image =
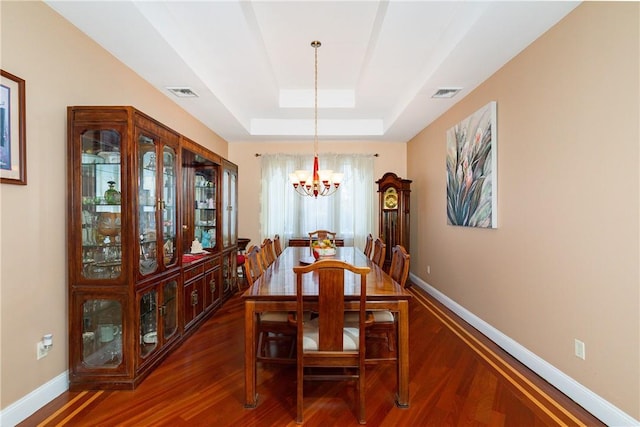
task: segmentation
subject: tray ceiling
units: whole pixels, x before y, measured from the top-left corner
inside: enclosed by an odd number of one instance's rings
[[[314,52],[310,44],[314,39],[323,42],[318,51],[319,135],[326,139],[406,142],[476,87],[577,6],[580,2],[377,1],[46,1],[48,5],[167,96],[229,142],[283,140],[308,140],[313,131]],[[431,98],[439,89],[462,89],[452,98]],[[198,96],[186,96],[184,89],[189,89]]]

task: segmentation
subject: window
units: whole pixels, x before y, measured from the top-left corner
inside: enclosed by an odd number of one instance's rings
[[[288,177],[291,172],[298,169],[312,170],[313,160],[312,155],[263,154],[261,159],[262,163],[261,214],[261,227],[262,239],[278,234],[285,242],[294,237],[304,237],[311,231],[318,229],[325,229],[337,232],[338,236],[344,239],[346,245],[364,246],[367,234],[371,232],[374,224],[374,198],[376,194],[373,175],[374,159],[372,155],[356,154],[323,154],[320,158],[320,168],[344,172],[343,182],[336,193],[330,196],[314,198],[297,194],[290,183]]]

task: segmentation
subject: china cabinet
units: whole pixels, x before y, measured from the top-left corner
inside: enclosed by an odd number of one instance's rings
[[[236,275],[229,273],[223,281],[223,260],[235,247],[236,223],[235,196],[228,196],[230,185],[235,188],[237,169],[232,184],[223,174],[223,164],[234,166],[132,107],[68,107],[68,184],[69,369],[70,389],[133,389],[174,348],[183,341],[185,330],[191,330],[217,308],[223,299],[226,282],[232,283]],[[195,237],[201,242],[205,253],[196,260],[185,258]],[[228,215],[221,216],[223,201],[233,208]],[[232,231],[224,234],[218,224]]]
[[[185,207],[183,211],[183,247],[187,258],[192,254],[192,243],[197,240],[201,244],[204,257],[192,260],[183,264],[183,293],[184,331],[189,332],[203,320],[211,310],[219,306],[222,300],[222,290],[221,267],[220,204],[221,158],[190,140],[183,137],[182,148],[183,203]]]
[[[410,235],[409,229],[410,223],[410,185],[412,181],[407,179],[403,179],[391,172],[387,172],[377,181],[379,197],[379,235],[386,244],[386,248],[384,268],[387,272],[391,264],[392,248],[396,245],[402,245],[409,253]]]

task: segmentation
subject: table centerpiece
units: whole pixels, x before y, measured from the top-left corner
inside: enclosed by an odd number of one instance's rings
[[[331,240],[327,239],[321,240],[316,240],[312,242],[312,247],[314,258],[319,259],[317,258],[324,257],[331,257],[336,255],[336,246]]]

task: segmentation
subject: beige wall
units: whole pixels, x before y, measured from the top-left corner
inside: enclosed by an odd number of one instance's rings
[[[13,2],[1,1],[1,68],[26,80],[26,100],[28,186],[0,185],[1,238],[0,305],[0,370],[0,406],[4,408],[65,371],[67,364],[66,183],[66,105],[132,105],[222,155],[227,156],[227,143],[182,110],[165,95],[157,91],[41,2]],[[54,333],[54,347],[46,358],[36,361],[36,343],[46,333]]]
[[[412,272],[485,321],[632,416],[640,420],[639,140],[640,95],[639,34],[640,3],[585,3],[408,143],[408,176],[412,181]],[[493,99],[497,101],[498,175],[499,226],[497,230],[476,229],[448,226],[446,217],[445,134],[448,129]],[[586,361],[573,355],[575,337],[586,343]]]
[[[260,225],[260,198],[259,193],[261,177],[260,157],[255,157],[256,153],[262,154],[289,153],[313,154],[313,140],[297,142],[281,142],[239,143],[229,144],[229,159],[238,165],[239,171],[239,236],[251,239],[250,245],[261,242]],[[386,143],[366,141],[328,141],[319,139],[319,156],[322,163],[322,153],[362,153],[379,154],[374,163],[374,177],[379,180],[385,172],[393,172],[402,178],[406,178],[406,143]],[[377,235],[378,219],[376,214],[373,233]]]

